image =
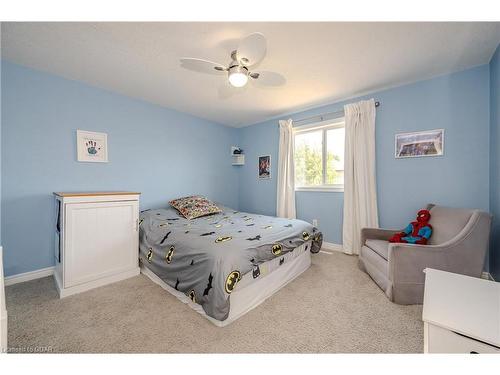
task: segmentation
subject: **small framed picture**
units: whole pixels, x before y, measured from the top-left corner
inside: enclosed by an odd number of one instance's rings
[[[395,158],[412,158],[417,157],[440,156],[444,155],[444,129],[437,129],[433,130],[407,133],[400,133],[395,135]]]
[[[258,175],[259,179],[267,179],[271,178],[270,169],[271,171],[271,166],[270,155],[265,155],[267,156],[259,156],[258,159]]]
[[[80,130],[77,130],[77,160],[81,162],[108,162],[107,139],[107,134],[105,133],[92,132]]]

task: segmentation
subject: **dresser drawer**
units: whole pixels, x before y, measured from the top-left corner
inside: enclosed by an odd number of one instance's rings
[[[446,329],[429,323],[425,323],[425,336],[427,352],[430,353],[495,353],[500,354],[500,348],[481,342]]]

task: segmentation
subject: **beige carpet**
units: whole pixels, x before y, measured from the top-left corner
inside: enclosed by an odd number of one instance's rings
[[[302,275],[255,309],[225,328],[218,328],[142,275],[120,282],[59,300],[51,277],[14,285],[7,287],[7,305],[9,320],[8,347],[50,347],[57,352],[96,352],[239,353],[259,352],[284,353],[387,352],[394,353],[421,352],[423,348],[423,324],[421,320],[421,306],[400,306],[390,302],[368,276],[357,269],[357,258],[338,253],[330,255],[321,253],[313,256],[313,265]]]

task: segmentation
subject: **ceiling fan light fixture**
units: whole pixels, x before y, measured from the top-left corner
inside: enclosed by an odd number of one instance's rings
[[[229,69],[228,78],[231,85],[235,87],[242,87],[246,85],[248,81],[248,71],[249,70],[244,67],[238,66],[234,66]]]
[[[218,74],[227,77],[228,82],[224,82],[222,89],[229,93],[243,92],[242,88],[246,86],[249,80],[255,82],[256,86],[263,87],[267,86],[274,87],[285,85],[286,80],[281,74],[270,71],[263,71],[259,72],[253,71],[254,67],[266,56],[267,44],[266,39],[262,33],[255,32],[242,39],[236,49],[231,52],[231,59],[228,65],[198,58],[180,58],[181,67],[197,72],[212,74]],[[223,98],[224,94],[219,93],[219,97]]]

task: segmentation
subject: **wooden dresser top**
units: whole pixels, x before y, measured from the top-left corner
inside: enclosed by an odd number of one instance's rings
[[[102,191],[100,192],[54,192],[53,194],[60,197],[80,197],[101,196],[124,195],[138,195],[142,194],[140,192],[120,191]]]

